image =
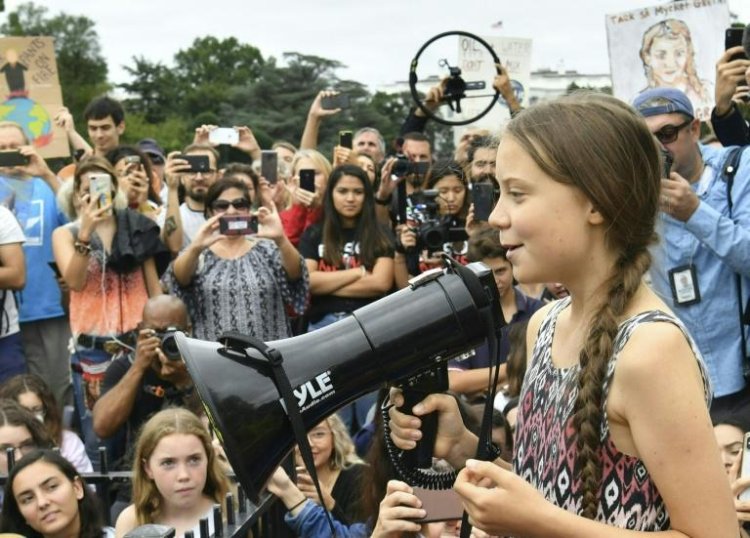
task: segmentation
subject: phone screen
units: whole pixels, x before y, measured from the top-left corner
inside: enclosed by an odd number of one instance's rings
[[[315,169],[301,169],[299,172],[300,183],[300,187],[305,190],[311,192],[315,192]]]
[[[250,235],[258,233],[258,223],[257,216],[249,215],[237,215],[233,216],[224,216],[219,218],[219,230],[222,235],[234,236],[237,235]]]
[[[278,163],[277,164],[278,158],[277,153],[273,150],[263,150],[261,156],[261,175],[271,184],[277,183]]]

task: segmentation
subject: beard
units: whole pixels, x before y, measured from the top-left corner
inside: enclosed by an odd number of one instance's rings
[[[186,196],[197,202],[202,203],[205,201],[207,191],[196,191],[191,189],[186,191]]]
[[[490,173],[483,173],[471,178],[472,183],[486,183],[495,184],[495,176]]]

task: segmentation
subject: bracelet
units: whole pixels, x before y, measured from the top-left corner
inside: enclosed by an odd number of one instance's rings
[[[296,504],[292,507],[287,510],[290,512],[291,512],[303,504],[308,500],[306,496],[305,498]]]
[[[80,254],[87,256],[91,253],[92,249],[89,243],[80,241],[76,241],[74,244],[75,251]]]
[[[376,204],[386,206],[390,204],[392,200],[393,196],[393,193],[390,193],[385,199],[381,199],[376,196],[374,196],[374,200]]]

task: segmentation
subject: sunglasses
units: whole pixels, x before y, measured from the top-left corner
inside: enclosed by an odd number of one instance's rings
[[[681,130],[692,123],[693,119],[690,119],[679,125],[667,125],[652,134],[663,144],[668,144],[674,142],[677,138],[680,131]]]
[[[224,212],[228,210],[230,206],[234,207],[236,211],[248,211],[251,206],[250,202],[244,198],[239,198],[231,201],[225,200],[219,200],[215,201],[211,204],[211,208],[216,212]]]

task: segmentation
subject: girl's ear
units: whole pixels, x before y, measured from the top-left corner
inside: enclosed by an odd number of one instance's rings
[[[588,220],[589,224],[594,225],[599,225],[604,224],[605,220],[601,213],[592,205],[589,210]]]
[[[77,500],[82,500],[84,496],[85,490],[84,492],[84,487],[80,477],[76,476],[72,482],[75,495]]]

